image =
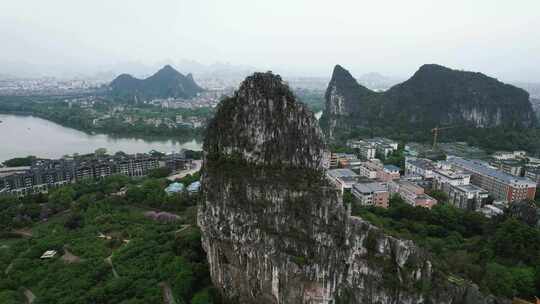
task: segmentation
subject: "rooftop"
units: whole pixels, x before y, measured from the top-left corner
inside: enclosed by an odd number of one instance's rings
[[[353,188],[357,191],[361,193],[369,193],[380,192],[384,192],[388,191],[386,186],[384,184],[380,183],[358,183],[353,185]]]
[[[462,171],[456,170],[436,169],[435,168],[434,172],[449,178],[452,179],[458,179],[465,178],[470,176],[471,175]]]
[[[407,160],[407,163],[409,163],[417,167],[421,168],[425,170],[431,170],[435,168],[434,164],[430,161],[425,159],[410,159],[412,160]]]
[[[394,165],[384,165],[384,169],[391,172],[396,171],[400,171],[400,168]]]
[[[329,176],[337,179],[338,178],[348,178],[346,177],[354,178],[358,177],[358,174],[353,171],[349,169],[331,169],[333,170],[328,170],[327,173]]]
[[[456,188],[464,192],[470,193],[473,192],[478,193],[483,192],[487,192],[487,190],[472,184],[467,184],[469,185],[465,185],[453,186]]]
[[[525,184],[532,187],[536,187],[536,183],[527,178],[519,177],[514,176],[497,170],[490,167],[486,166],[484,162],[473,160],[469,160],[458,157],[448,157],[448,161],[456,165],[465,169],[476,173],[482,175],[488,176],[494,179],[504,182],[504,183]]]
[[[175,183],[171,183],[166,189],[165,187],[165,192],[170,193],[176,193],[180,192],[184,190],[184,186],[183,184],[178,182],[173,182]]]

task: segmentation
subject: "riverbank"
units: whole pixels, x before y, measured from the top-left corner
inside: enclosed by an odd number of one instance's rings
[[[44,158],[60,158],[65,155],[77,153],[81,154],[92,153],[99,148],[106,148],[109,153],[120,151],[127,153],[144,153],[155,150],[165,153],[185,149],[200,151],[203,143],[197,138],[188,138],[181,140],[158,137],[158,136],[142,138],[116,137],[104,134],[90,134],[71,128],[65,127],[54,122],[33,116],[24,116],[0,114],[0,118],[3,122],[0,126],[0,140],[3,144],[0,150],[0,162],[13,158],[31,155]]]

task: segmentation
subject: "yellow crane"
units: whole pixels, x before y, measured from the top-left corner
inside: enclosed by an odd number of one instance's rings
[[[433,134],[433,150],[436,147],[437,143],[437,142],[439,131],[449,129],[454,128],[457,126],[453,126],[439,127],[438,126],[430,130]]]

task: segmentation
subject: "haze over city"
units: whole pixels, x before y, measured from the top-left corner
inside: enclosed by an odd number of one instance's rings
[[[505,81],[539,82],[540,76],[540,44],[539,20],[540,2],[533,0],[513,1],[427,1],[326,1],[310,0],[290,2],[285,0],[265,1],[184,1],[89,1],[18,1],[2,0],[0,35],[3,39],[0,73],[15,76],[86,76],[104,72],[146,74],[164,63],[178,63],[185,59],[208,65],[219,61],[260,70],[270,70],[287,75],[329,77],[334,63],[346,64],[355,75],[373,72],[404,79],[408,77],[424,63],[437,63],[457,69],[479,71]]]

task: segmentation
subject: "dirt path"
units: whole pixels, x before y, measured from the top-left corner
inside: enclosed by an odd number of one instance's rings
[[[27,300],[27,303],[29,304],[31,304],[35,301],[36,297],[32,292],[32,291],[26,288],[24,288],[24,294]]]
[[[175,233],[179,233],[185,230],[190,227],[192,226],[189,224],[184,224],[186,225],[182,225],[182,226],[179,230],[175,231]]]
[[[11,262],[6,268],[4,272],[6,275],[9,274],[9,273],[13,266],[13,262]]]
[[[109,266],[110,264],[113,274],[113,275],[115,278],[119,278],[119,276],[114,267],[112,260],[112,253],[110,256],[105,259],[105,261]]]
[[[77,263],[81,262],[81,258],[71,253],[68,249],[64,247],[64,255],[60,258],[67,263]]]
[[[158,285],[162,288],[163,296],[163,298],[164,304],[176,304],[172,290],[170,286],[167,282],[162,282]]]
[[[28,228],[29,229],[21,229],[13,230],[12,232],[15,234],[25,237],[32,237],[32,230]]]

